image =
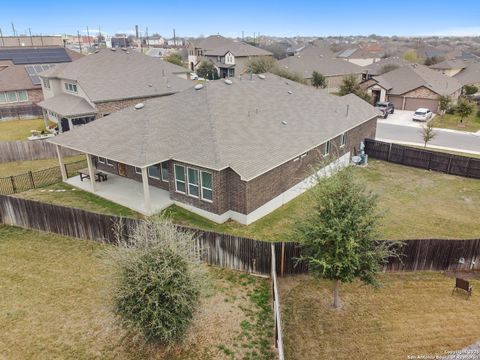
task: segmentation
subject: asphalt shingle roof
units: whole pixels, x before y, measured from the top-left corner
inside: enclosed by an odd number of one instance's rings
[[[394,65],[398,67],[402,67],[404,66],[411,65],[411,62],[409,62],[399,57],[391,57],[383,59],[382,59],[372,64],[367,65],[363,67],[366,72],[368,69],[368,73],[372,75],[372,76],[379,75],[383,72],[385,66],[392,65]]]
[[[96,109],[89,104],[85,99],[78,96],[72,95],[65,93],[60,93],[60,94],[42,101],[38,105],[46,109],[56,112],[62,116],[81,115],[87,114],[96,113]]]
[[[188,69],[169,63],[165,61],[135,52],[118,50],[114,51],[106,49],[84,57],[72,63],[59,65],[42,73],[42,77],[67,79],[77,81],[92,102],[99,102],[133,98],[157,96],[171,94],[185,89],[192,86],[191,82],[174,74],[188,73]]]
[[[220,35],[213,35],[206,38],[197,40],[194,44],[194,48],[200,48],[205,50],[204,53],[205,56],[224,56],[229,50],[235,57],[250,56],[262,56],[274,55],[270,52],[265,50],[251,45],[244,42],[230,39],[224,37]]]
[[[467,65],[463,60],[457,59],[449,59],[451,60],[446,60],[436,64],[430,66],[431,69],[445,70],[452,69],[462,69],[467,67]]]
[[[413,64],[411,65],[402,67],[374,78],[381,86],[389,90],[389,93],[393,95],[401,95],[405,93],[416,89],[423,86],[431,90],[440,95],[450,95],[461,88],[462,86],[457,79],[449,77],[437,71],[430,69],[423,65]]]
[[[453,77],[456,79],[463,85],[468,85],[473,84],[480,83],[480,62],[474,61],[473,60],[468,62],[468,66],[461,71]]]
[[[356,64],[330,56],[326,56],[324,50],[313,45],[311,45],[302,50],[298,55],[290,56],[281,60],[278,62],[279,66],[291,72],[297,73],[308,79],[312,77],[312,72],[315,71],[319,72],[325,76],[338,76],[361,73],[365,70]]]
[[[252,179],[378,115],[377,111],[371,105],[352,94],[340,97],[267,73],[264,80],[254,75],[252,80],[233,80],[233,84],[229,85],[220,80],[207,83],[202,90],[189,89],[171,96],[147,100],[143,109],[138,110],[130,107],[53,138],[50,142],[139,167],[143,167],[172,159],[216,170],[230,167],[245,180]]]

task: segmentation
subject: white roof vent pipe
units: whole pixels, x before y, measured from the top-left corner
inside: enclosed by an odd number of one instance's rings
[[[262,74],[259,74],[258,77],[259,78],[263,80],[267,79],[266,78],[266,76]]]
[[[225,78],[224,83],[228,85],[232,85],[233,84],[232,80],[228,79],[226,79]]]
[[[143,103],[139,103],[137,104],[133,107],[137,110],[141,110],[140,109],[144,108],[145,104]]]
[[[195,91],[196,90],[200,90],[204,87],[203,84],[198,84],[194,86]]]

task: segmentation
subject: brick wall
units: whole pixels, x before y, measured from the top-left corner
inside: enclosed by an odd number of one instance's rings
[[[123,100],[105,102],[97,103],[95,104],[99,113],[98,114],[98,118],[103,116],[123,109],[127,107],[134,106],[139,103],[152,98],[139,98]]]

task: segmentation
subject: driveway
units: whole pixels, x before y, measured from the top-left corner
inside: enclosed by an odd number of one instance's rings
[[[408,126],[418,128],[422,128],[425,123],[424,122],[414,121],[412,120],[414,111],[399,110],[395,110],[394,114],[390,114],[387,119],[378,119],[378,123],[394,125],[403,126]],[[435,116],[435,113],[432,118],[432,120]]]

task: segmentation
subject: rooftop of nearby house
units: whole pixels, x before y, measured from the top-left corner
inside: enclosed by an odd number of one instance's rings
[[[389,57],[380,60],[374,63],[367,65],[363,67],[364,71],[368,71],[369,74],[373,76],[380,75],[384,73],[388,66],[399,68],[404,66],[411,65],[411,63],[407,61],[400,57]],[[391,70],[395,70],[394,68]]]
[[[42,73],[42,77],[62,79],[76,81],[86,93],[90,100],[94,102],[101,102],[134,98],[167,95],[180,91],[192,86],[191,82],[176,75],[177,74],[188,73],[188,69],[170,63],[163,60],[132,51],[103,49],[70,64],[59,65]]]
[[[252,56],[270,56],[274,54],[266,50],[262,49],[241,41],[229,39],[219,35],[213,35],[202,39],[198,39],[192,43],[192,47],[204,50],[203,55],[206,56],[222,56],[229,52],[231,52],[235,57]]]
[[[462,86],[456,79],[442,74],[423,65],[417,64],[411,64],[373,78],[381,86],[388,90],[391,95],[400,95],[423,86],[441,95],[450,95],[460,89]]]
[[[221,80],[208,82],[200,91],[192,88],[171,96],[147,100],[143,108],[137,110],[133,106],[112,114],[107,117],[51,139],[53,143],[135,166],[143,167],[172,159],[219,171],[229,166],[245,180],[250,180],[268,171],[377,116],[378,112],[371,105],[352,94],[342,97],[334,96],[305,85],[290,81],[272,74],[253,76],[252,80],[236,79],[225,82]]]
[[[342,58],[352,58],[363,59],[376,58],[381,57],[384,53],[384,49],[378,44],[369,44],[361,46],[352,48],[348,48],[337,53],[337,57]]]
[[[480,61],[477,61],[471,60],[467,62],[467,67],[454,76],[455,80],[456,79],[463,85],[475,84],[480,83]]]
[[[12,47],[10,48],[0,48],[0,92],[7,91],[41,89],[40,79],[37,74],[59,63],[71,62],[82,57],[80,54],[64,48],[56,47],[44,47],[40,48],[24,47],[19,48]]]
[[[443,70],[456,69],[463,69],[467,67],[467,65],[464,60],[458,59],[449,59],[430,66],[431,69]]]
[[[316,71],[325,76],[333,76],[363,73],[364,69],[356,64],[339,59],[332,56],[325,55],[325,50],[313,45],[308,46],[297,54],[283,59],[278,62],[279,66],[291,72],[298,73],[307,79],[312,77],[312,72]]]

